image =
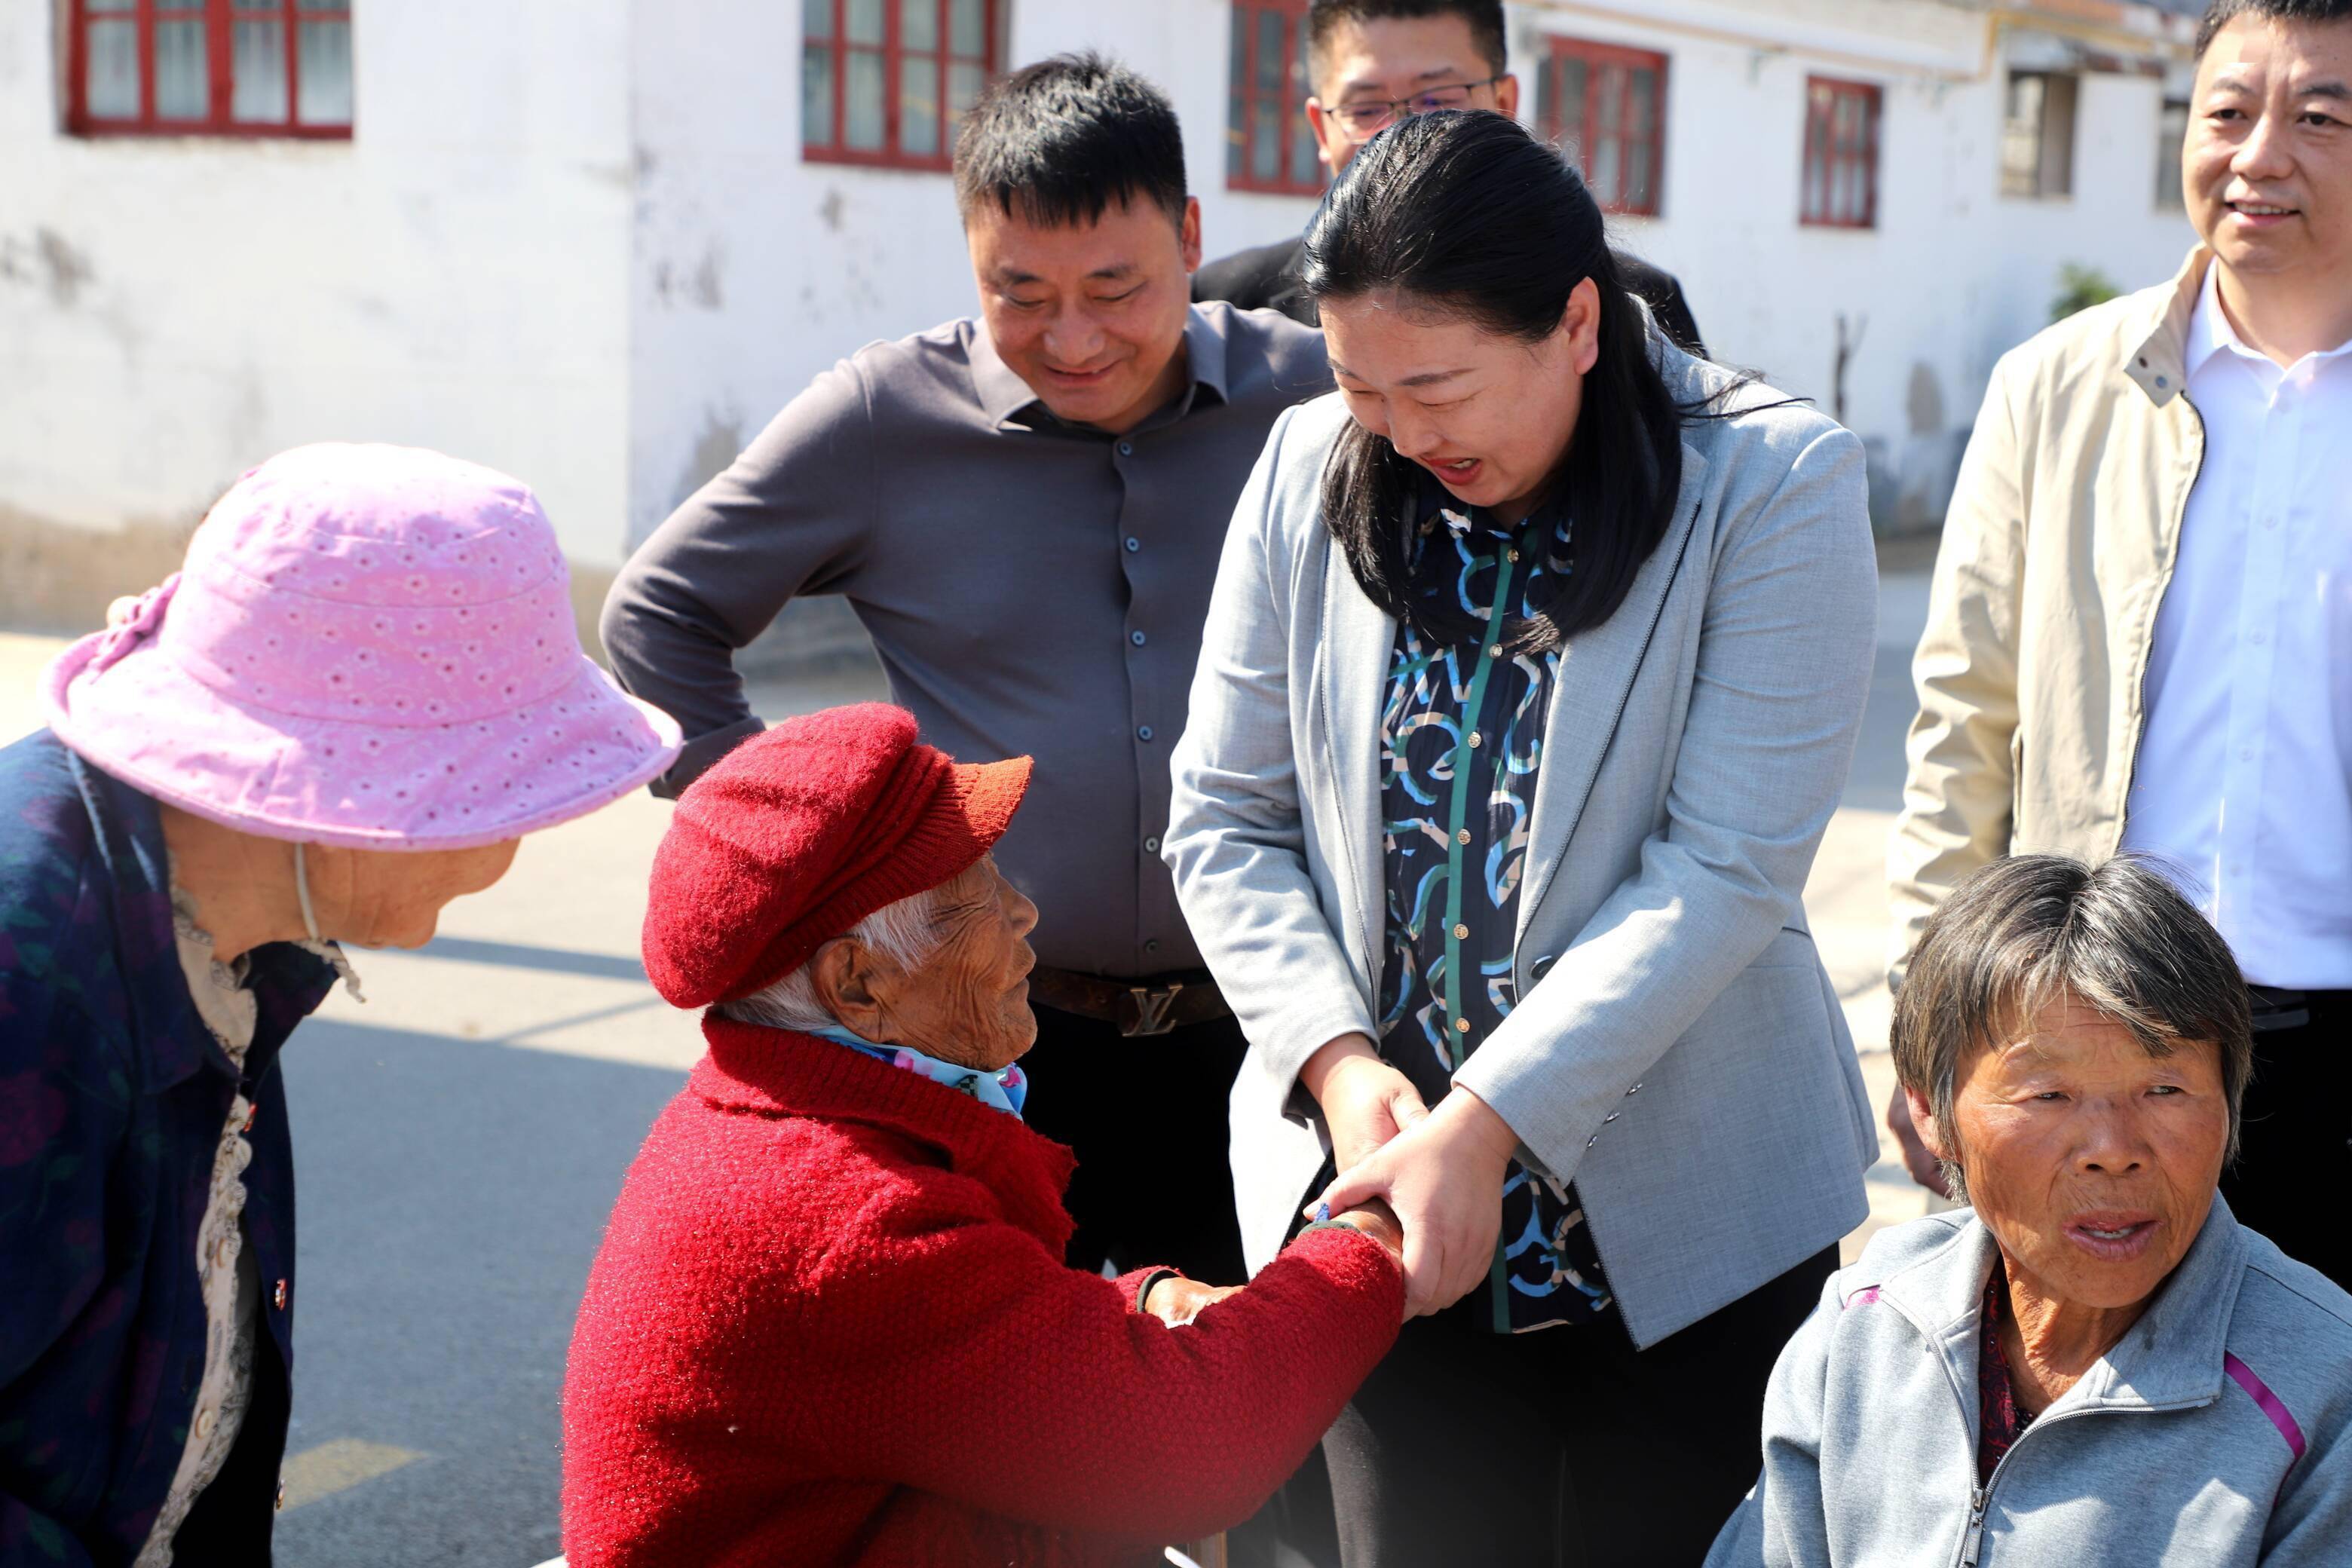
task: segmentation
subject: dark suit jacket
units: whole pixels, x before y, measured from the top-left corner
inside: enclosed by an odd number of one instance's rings
[[[1225,300],[1242,309],[1274,309],[1307,326],[1319,325],[1316,306],[1303,289],[1299,274],[1304,240],[1293,239],[1242,251],[1202,267],[1192,278],[1192,297],[1195,301]],[[1703,343],[1678,280],[1670,274],[1621,251],[1616,260],[1629,288],[1649,303],[1662,329],[1676,345],[1694,356],[1706,357]]]

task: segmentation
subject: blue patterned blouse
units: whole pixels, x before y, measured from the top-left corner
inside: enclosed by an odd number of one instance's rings
[[[1453,1072],[1511,1011],[1517,1001],[1513,965],[1521,873],[1559,653],[1505,657],[1497,642],[1433,646],[1401,620],[1385,694],[1381,731],[1387,952],[1381,983],[1381,1051],[1433,1105],[1448,1088]],[[1506,1176],[1502,1233],[1486,1294],[1487,1320],[1496,1331],[1510,1332],[1598,1320],[1612,1303],[1573,1187],[1514,1161]],[[1546,508],[1512,530],[1432,486],[1423,498],[1419,549],[1444,552],[1454,568],[1441,581],[1466,612],[1489,626],[1524,615],[1530,588],[1568,567],[1569,524]]]

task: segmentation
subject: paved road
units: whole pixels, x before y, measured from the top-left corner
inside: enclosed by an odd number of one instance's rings
[[[440,938],[422,952],[355,954],[369,1000],[332,999],[283,1058],[293,1110],[301,1209],[295,1417],[278,1557],[284,1568],[529,1568],[557,1552],[559,1400],[565,1348],[583,1283],[624,1169],[700,1046],[694,1026],[649,992],[635,956],[646,865],[669,808],[643,795],[530,841],[502,885],[449,910]],[[1884,587],[1881,660],[1855,773],[1809,889],[1809,906],[1877,1095],[1885,1094],[1882,845],[1900,784],[1900,738],[1912,709],[1902,670],[1922,598],[1916,578],[1892,575]],[[0,738],[36,723],[32,681],[57,642],[0,635]],[[756,694],[770,718],[876,693],[873,674],[856,670]],[[1919,1213],[1922,1196],[1889,1167],[1874,1173],[1874,1224]]]

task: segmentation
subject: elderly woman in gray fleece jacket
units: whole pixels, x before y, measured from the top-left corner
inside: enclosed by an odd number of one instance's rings
[[[2246,993],[2225,942],[2160,875],[2126,857],[2092,869],[2061,857],[2000,861],[1964,883],[1927,923],[1896,1005],[1893,1054],[1917,1125],[1971,1207],[1885,1231],[1827,1285],[1820,1306],[1782,1352],[1767,1394],[1761,1478],[1715,1542],[1707,1567],[1962,1568],[2206,1568],[2352,1563],[2352,1297],[2234,1219],[2215,1188],[2237,1140],[2239,1105],[2253,1061]]]

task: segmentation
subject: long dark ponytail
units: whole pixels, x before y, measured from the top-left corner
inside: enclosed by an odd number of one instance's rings
[[[1542,651],[1610,617],[1667,531],[1682,476],[1681,425],[1701,408],[1678,405],[1653,361],[1644,325],[1606,241],[1601,213],[1578,173],[1510,118],[1486,111],[1438,111],[1408,117],[1369,142],[1327,194],[1305,237],[1304,287],[1319,302],[1393,290],[1467,320],[1485,331],[1536,343],[1555,333],[1575,286],[1589,276],[1600,293],[1598,359],[1586,377],[1579,424],[1547,503],[1563,507],[1574,528],[1572,570],[1547,573],[1534,588],[1528,617],[1506,623],[1501,640],[1512,652]],[[1324,515],[1364,593],[1385,610],[1444,643],[1468,640],[1485,630],[1446,594],[1426,594],[1418,575],[1453,570],[1417,548],[1412,501],[1426,471],[1352,420],[1334,447],[1321,481]]]

